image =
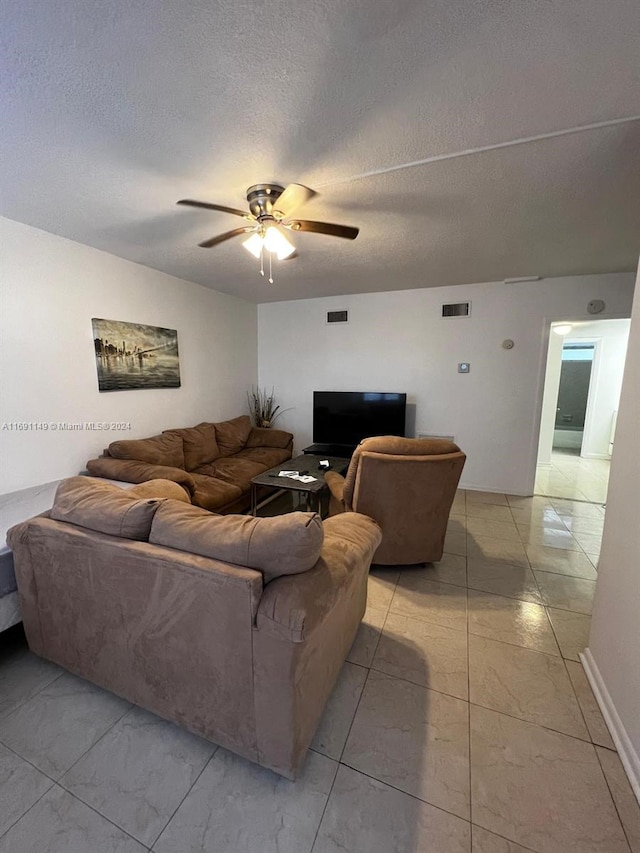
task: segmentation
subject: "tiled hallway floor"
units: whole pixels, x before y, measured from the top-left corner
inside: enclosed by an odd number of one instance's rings
[[[297,783],[288,782],[70,675],[30,654],[16,630],[0,649],[0,853],[317,853],[640,853],[640,812],[577,656],[586,645],[603,517],[601,506],[539,497],[526,499],[462,491],[455,500],[443,561],[428,568],[372,569],[367,613]]]
[[[577,500],[603,503],[606,501],[611,460],[582,458],[576,451],[554,450],[551,457],[551,464],[547,466],[538,466],[536,473],[535,493],[539,495]]]

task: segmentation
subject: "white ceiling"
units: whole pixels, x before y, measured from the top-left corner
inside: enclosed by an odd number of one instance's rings
[[[640,16],[637,0],[214,0],[113,0],[107,4],[82,0],[4,0],[1,31],[3,40],[0,214],[213,288],[259,302],[324,295],[466,283],[529,275],[552,276],[633,270],[640,246]],[[320,235],[295,234],[299,257],[277,265],[273,286],[258,276],[257,264],[235,240],[206,251],[197,242],[243,223],[231,215],[175,207],[176,199],[190,197],[242,208],[247,185],[270,180],[304,183],[321,192],[298,215],[360,226],[361,234],[354,243]],[[604,123],[613,124],[559,135],[559,131]]]

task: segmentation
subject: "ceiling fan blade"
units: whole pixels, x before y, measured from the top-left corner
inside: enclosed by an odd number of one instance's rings
[[[296,232],[307,232],[320,233],[352,240],[356,238],[359,233],[359,228],[331,223],[302,220],[293,220],[282,224]]]
[[[251,220],[256,219],[251,213],[237,209],[219,205],[187,199],[183,199],[175,203],[182,205],[229,213],[235,215],[240,216],[246,219]]]
[[[273,210],[281,215],[282,218],[287,217],[293,213],[295,209],[301,206],[317,194],[312,190],[300,184],[293,183],[288,185],[282,193],[273,204]]]
[[[226,232],[211,238],[198,244],[201,248],[210,248],[234,237],[254,230],[254,226],[249,226],[245,227],[242,227]]]

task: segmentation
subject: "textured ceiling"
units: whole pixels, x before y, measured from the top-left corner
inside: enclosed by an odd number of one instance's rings
[[[462,283],[528,275],[553,276],[634,269],[640,244],[640,120],[640,18],[637,0],[379,0],[114,0],[108,4],[77,0],[2,0],[0,214],[204,285],[256,301]],[[268,180],[301,182],[321,192],[299,215],[360,226],[362,232],[354,243],[319,235],[295,234],[298,258],[278,264],[273,285],[260,278],[256,263],[235,240],[211,250],[197,249],[197,242],[243,223],[230,215],[174,207],[178,198],[190,197],[241,207],[247,185]],[[559,136],[562,130],[612,123]]]

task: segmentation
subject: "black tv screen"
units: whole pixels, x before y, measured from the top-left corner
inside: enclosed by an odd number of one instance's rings
[[[315,391],[314,396],[313,419],[313,442],[336,444],[355,447],[363,438],[382,435],[404,436],[405,430],[406,393],[360,392],[341,392]]]

